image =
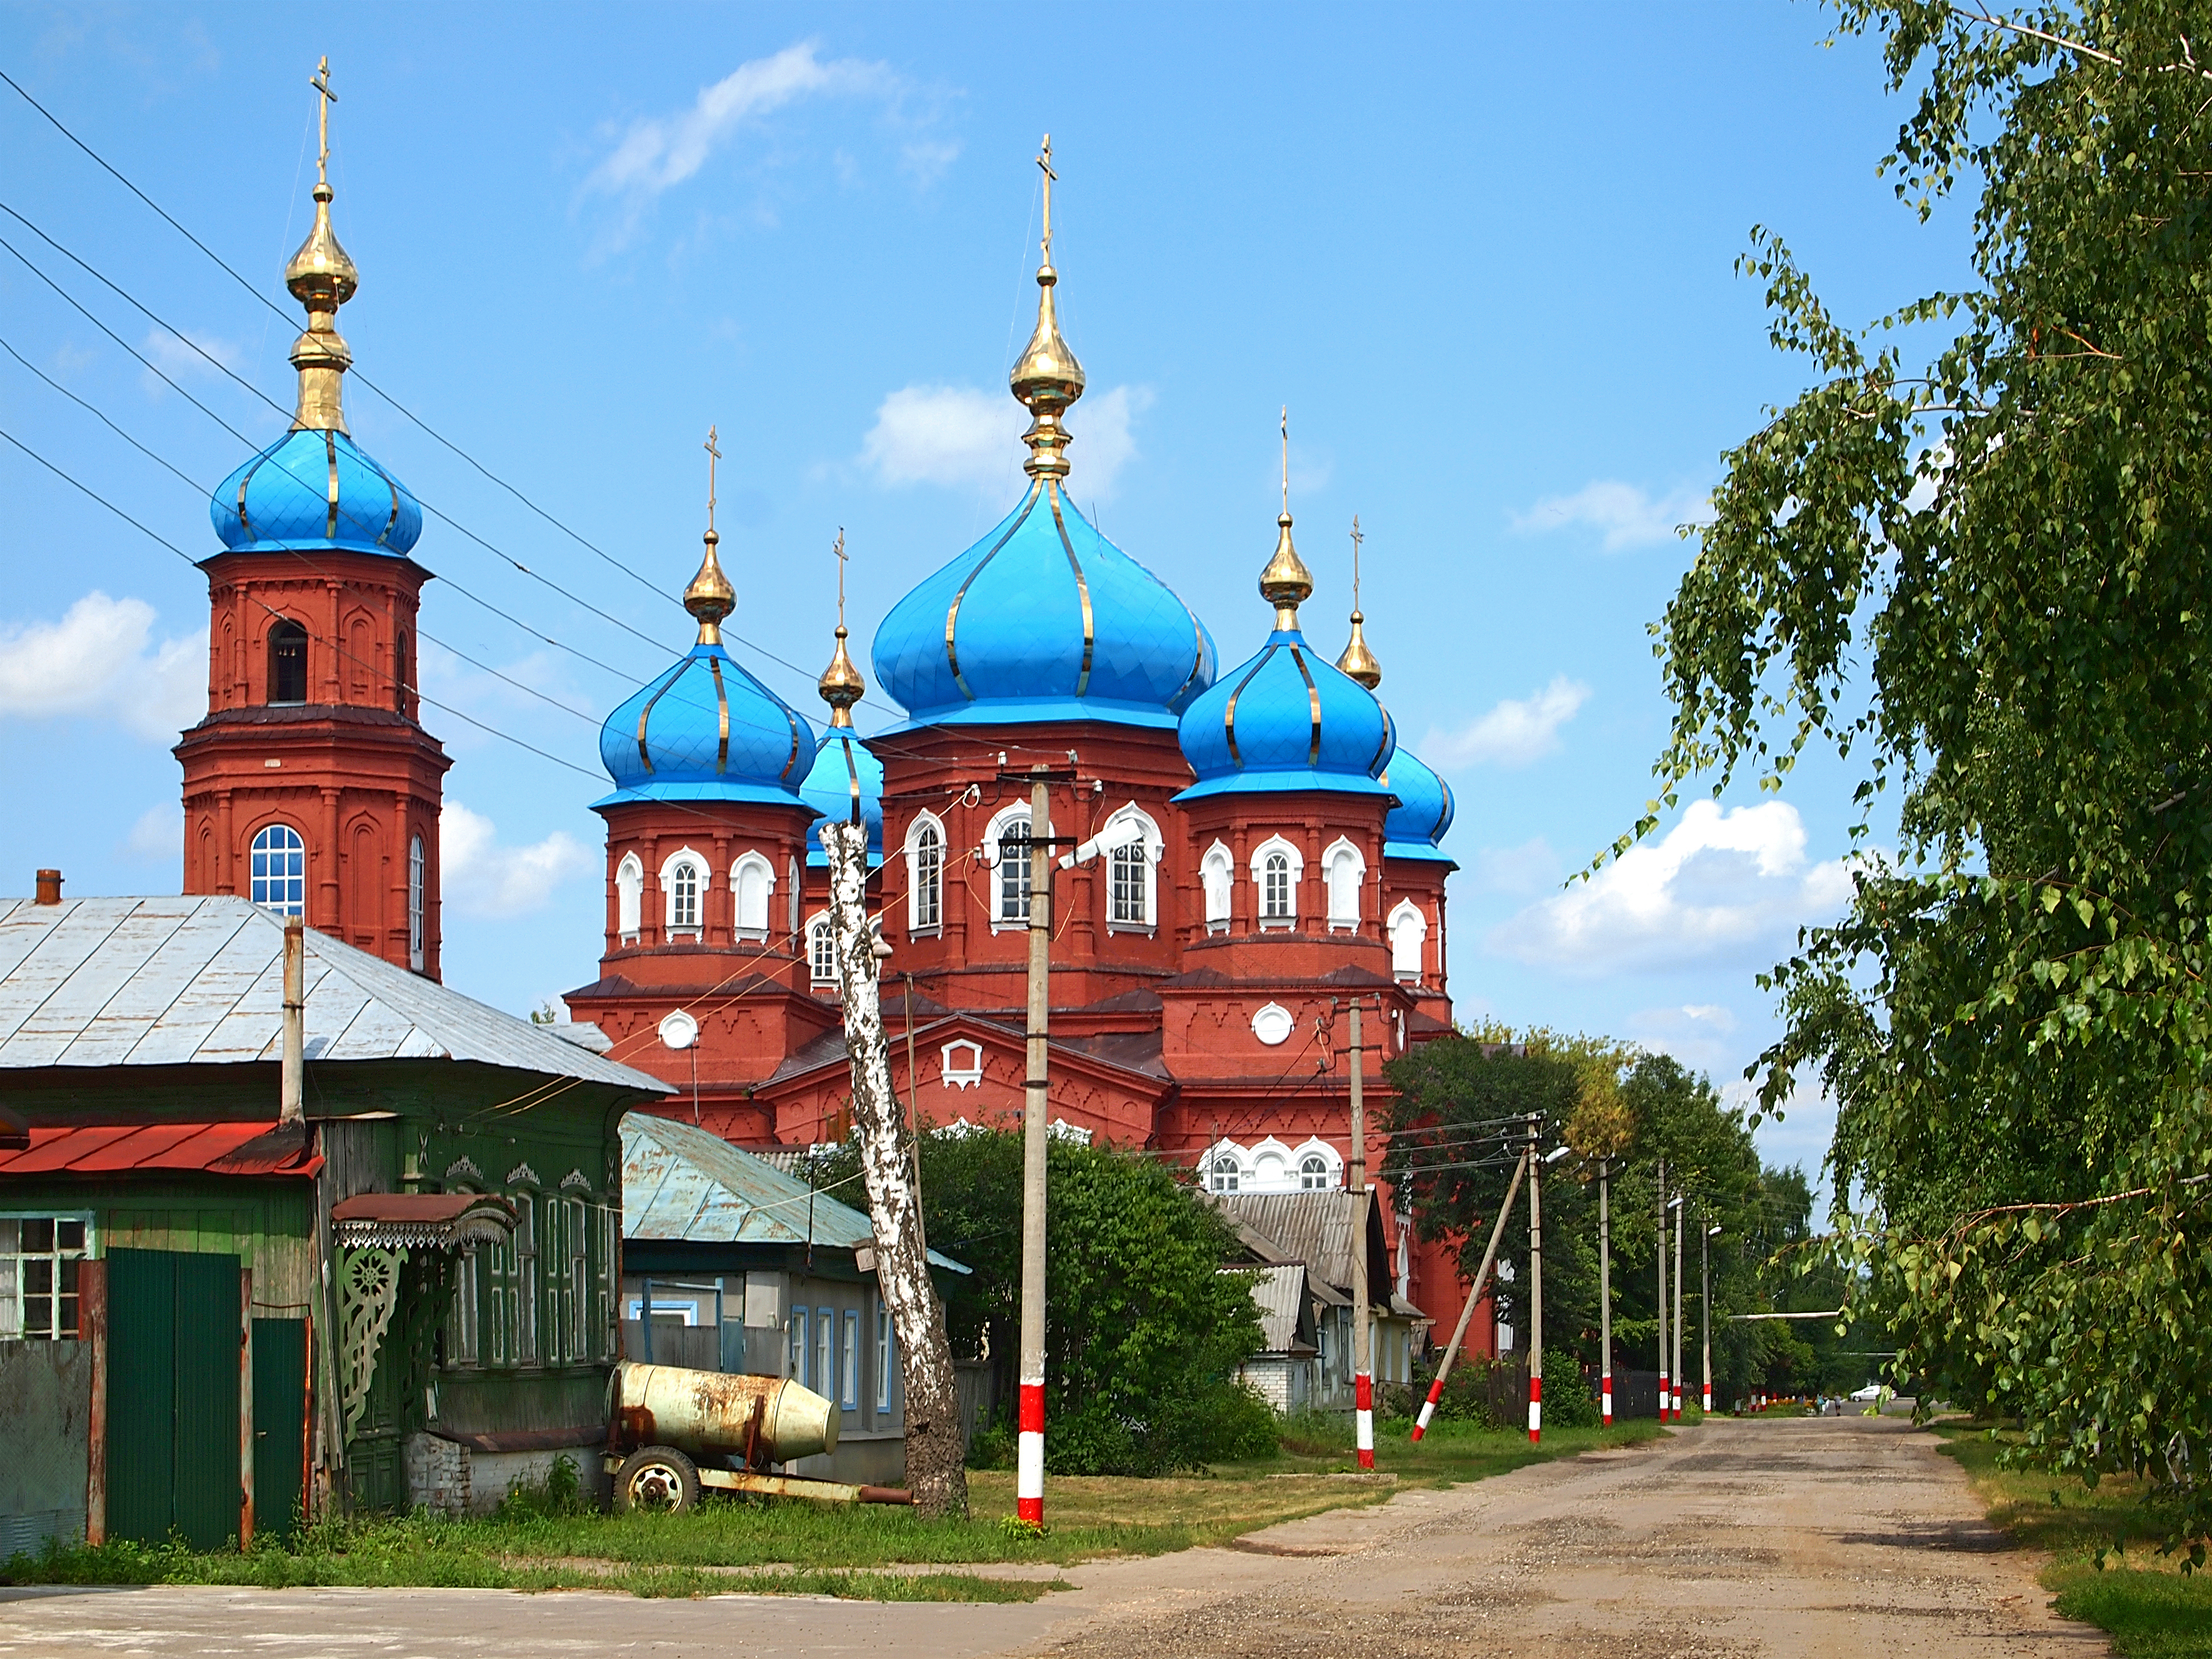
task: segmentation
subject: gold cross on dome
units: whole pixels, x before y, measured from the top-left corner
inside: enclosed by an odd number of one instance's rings
[[[1282,454],[1281,471],[1282,489],[1282,511],[1287,515],[1288,448],[1287,423],[1287,406],[1284,405],[1281,411],[1281,435]]]
[[[845,546],[845,532],[841,526],[832,553],[838,562],[838,623],[841,629],[844,627],[846,596],[846,572],[848,558]]]
[[[330,153],[328,141],[328,119],[330,108],[337,100],[330,82],[327,55],[321,58],[316,76],[311,78],[311,86],[319,93],[319,183],[327,183],[327,163]]]
[[[1051,147],[1050,136],[1048,132],[1043,137],[1041,153],[1036,159],[1043,176],[1042,192],[1042,242],[1044,263],[1048,265],[1051,262],[1052,222],[1051,186],[1058,176],[1051,166]]]
[[[703,447],[710,457],[708,514],[708,529],[713,531],[716,502],[716,466],[721,453],[717,446],[718,428],[710,424],[710,431]]]
[[[1360,559],[1364,538],[1358,515],[1354,514],[1350,533],[1353,547],[1353,566],[1354,611],[1360,609]]]

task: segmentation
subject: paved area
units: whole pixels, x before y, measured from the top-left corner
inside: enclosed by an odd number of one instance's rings
[[[2103,1656],[2103,1636],[2050,1613],[2032,1556],[2009,1549],[1982,1521],[1962,1477],[1928,1437],[1891,1419],[1711,1423],[1656,1446],[1547,1464],[1449,1492],[1409,1492],[1385,1506],[1290,1522],[1224,1548],[1065,1570],[1078,1589],[1027,1606],[896,1606],[792,1598],[726,1597],[672,1603],[582,1592],[534,1596],[477,1591],[0,1590],[0,1656],[65,1659],[258,1655],[277,1659],[565,1659],[577,1655],[748,1656],[780,1659],[902,1651],[957,1659],[1046,1655],[1077,1659],[1239,1659],[1344,1653],[1600,1659],[2004,1659]]]

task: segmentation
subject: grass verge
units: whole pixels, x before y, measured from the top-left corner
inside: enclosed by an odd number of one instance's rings
[[[0,1581],[79,1584],[206,1583],[273,1588],[313,1585],[467,1587],[540,1591],[594,1588],[647,1596],[778,1592],[888,1601],[1026,1601],[1067,1583],[1058,1577],[1000,1576],[1007,1565],[1037,1567],[1224,1544],[1266,1527],[1332,1510],[1382,1503],[1398,1491],[1459,1485],[1554,1457],[1648,1440],[1661,1432],[1656,1423],[1549,1431],[1538,1449],[1522,1434],[1439,1422],[1418,1447],[1407,1442],[1407,1424],[1378,1424],[1376,1474],[1357,1470],[1348,1419],[1317,1419],[1287,1425],[1279,1456],[1180,1478],[1055,1477],[1048,1483],[1048,1532],[1036,1538],[1005,1525],[1015,1507],[1011,1474],[970,1472],[971,1518],[927,1522],[906,1509],[713,1498],[686,1515],[602,1515],[580,1505],[512,1501],[495,1516],[456,1520],[422,1514],[316,1526],[289,1543],[265,1542],[244,1553],[126,1543],[59,1550],[7,1562]]]
[[[2034,1470],[2008,1470],[1996,1466],[2004,1443],[1969,1425],[1936,1425],[1945,1453],[1962,1464],[1993,1522],[2023,1543],[2048,1552],[2053,1559],[2041,1577],[2061,1614],[2094,1624],[2112,1634],[2114,1651],[2124,1659],[2212,1659],[2212,1575],[2183,1573],[2180,1556],[2161,1556],[2143,1534],[2139,1482],[2106,1479],[2093,1492],[2078,1481]]]

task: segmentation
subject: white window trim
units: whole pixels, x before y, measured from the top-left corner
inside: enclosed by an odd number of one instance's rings
[[[1201,884],[1206,931],[1210,934],[1228,933],[1231,924],[1236,860],[1231,850],[1218,838],[1203,855],[1200,865]],[[1211,878],[1217,873],[1221,878],[1218,894],[1221,901],[1218,911],[1215,905],[1216,888]]]
[[[945,825],[935,814],[926,810],[919,811],[908,828],[903,848],[907,864],[908,912],[908,937],[937,937],[942,930],[946,885],[945,878],[949,836]],[[920,921],[921,884],[918,866],[921,833],[926,828],[935,830],[939,862],[936,877],[938,921],[926,924]]]
[[[834,929],[831,926],[830,913],[824,910],[814,914],[806,919],[803,933],[804,946],[809,969],[809,983],[816,987],[837,985],[836,958]],[[820,975],[814,950],[815,937],[817,927],[829,929],[831,943],[830,975],[826,978]]]
[[[749,849],[732,863],[729,883],[732,899],[733,936],[745,941],[765,941],[769,937],[778,878],[772,862],[757,849]],[[748,923],[741,913],[743,874],[749,870],[758,870],[765,878],[765,888],[758,923]]]
[[[992,817],[986,828],[982,845],[983,860],[991,880],[989,906],[993,933],[1012,931],[1026,931],[1030,924],[1027,918],[1009,919],[1001,915],[1000,839],[1006,828],[1018,819],[1026,823],[1031,815],[1028,802],[1011,803]],[[1048,841],[1054,832],[1048,817],[1043,829]]]
[[[1253,850],[1248,866],[1255,887],[1255,912],[1262,930],[1297,930],[1299,920],[1299,902],[1304,862],[1303,854],[1294,843],[1279,836],[1273,836]],[[1276,854],[1285,854],[1288,859],[1291,912],[1288,917],[1270,917],[1266,915],[1265,870],[1267,859]]]
[[[1158,872],[1164,858],[1165,842],[1157,822],[1133,799],[1110,814],[1100,832],[1072,855],[1077,860],[1095,854],[1106,860],[1105,906],[1109,933],[1127,933],[1153,936],[1157,932],[1159,913],[1158,896]],[[1112,913],[1112,853],[1134,841],[1145,852],[1143,919],[1138,921],[1115,921]]]
[[[427,933],[426,913],[427,854],[423,837],[418,832],[410,836],[408,852],[407,877],[407,907],[410,968],[420,973],[425,969]]]
[[[1329,932],[1357,931],[1361,925],[1360,898],[1367,872],[1363,853],[1348,837],[1340,836],[1326,849],[1322,856],[1324,900]],[[1336,885],[1331,876],[1341,858],[1349,854],[1356,873],[1351,888],[1352,908],[1349,915],[1340,915],[1336,908]]]
[[[1386,923],[1391,950],[1393,978],[1403,982],[1419,983],[1423,976],[1428,921],[1426,915],[1412,899],[1402,899],[1389,913]],[[1408,922],[1413,923],[1412,943],[1413,964],[1409,969],[1401,960],[1400,936]]]
[[[710,860],[686,844],[670,854],[659,868],[659,878],[663,902],[664,937],[672,940],[681,933],[699,940],[703,939],[703,919],[712,881],[713,865]],[[699,924],[678,929],[674,923],[672,872],[679,863],[689,860],[699,872]]]
[[[942,1087],[967,1089],[979,1085],[982,1076],[984,1055],[983,1046],[971,1039],[956,1038],[944,1044],[940,1051],[940,1078]],[[957,1050],[967,1050],[970,1058],[964,1063],[956,1066],[953,1057]]]
[[[639,939],[641,927],[644,866],[635,851],[625,853],[614,872],[617,902],[617,935],[622,945],[635,945]]]

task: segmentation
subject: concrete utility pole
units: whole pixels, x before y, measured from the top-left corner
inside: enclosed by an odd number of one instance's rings
[[[1674,1422],[1681,1422],[1681,1224],[1690,1212],[1681,1200],[1681,1191],[1674,1194]]]
[[[1023,1220],[1017,1499],[1018,1518],[1039,1527],[1043,1525],[1046,1313],[1046,1221],[1048,1142],[1048,1026],[1052,866],[1047,782],[1041,775],[1032,785],[1030,844],[1029,945]]]
[[[1600,1211],[1601,1334],[1601,1408],[1602,1426],[1610,1427],[1613,1422],[1613,1398],[1608,1191],[1609,1160],[1600,1158],[1598,1170]]]
[[[1540,1442],[1543,1345],[1540,1201],[1539,1159],[1534,1153],[1538,1123],[1533,1115],[1528,1121],[1529,1278],[1528,1290],[1530,1334],[1528,1419],[1528,1438],[1533,1445]]]
[[[1522,1179],[1531,1163],[1529,1153],[1524,1151],[1516,1168],[1495,1220],[1488,1244],[1428,1394],[1409,1438],[1418,1443],[1425,1435],[1468,1328],[1496,1261],[1504,1230]]]
[[[1666,1159],[1659,1159],[1659,1422],[1666,1422],[1668,1395],[1666,1389]]]
[[[1709,1417],[1712,1412],[1712,1371],[1711,1346],[1710,1269],[1709,1245],[1711,1238],[1719,1233],[1721,1227],[1715,1225],[1705,1230],[1701,1237],[1701,1288],[1702,1412]]]
[[[1374,1468],[1370,1320],[1366,1243],[1370,1197],[1366,1183],[1361,1003],[1357,995],[1351,1000],[1349,1016],[1350,1056],[1349,1098],[1351,1141],[1348,1200],[1352,1222],[1351,1245],[1353,1310],[1352,1355],[1354,1378],[1357,1458],[1362,1470]]]

